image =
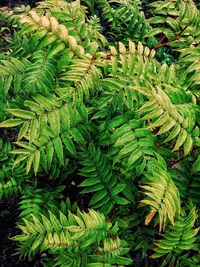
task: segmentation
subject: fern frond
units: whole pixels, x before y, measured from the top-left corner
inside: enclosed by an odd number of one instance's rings
[[[44,215],[36,216],[32,215],[32,221],[23,218],[24,224],[20,224],[18,225],[22,232],[22,234],[14,237],[15,238],[11,238],[16,241],[20,241],[25,246],[31,247],[30,254],[36,253],[40,248],[40,251],[54,247],[64,247],[77,246],[86,247],[90,245],[95,242],[98,242],[105,238],[109,233],[111,227],[111,223],[105,221],[105,216],[93,210],[90,210],[88,214],[86,213],[80,213],[80,212],[76,215],[69,213],[67,218],[63,213],[60,212],[58,219],[54,214],[50,212],[48,217]]]
[[[110,53],[105,54],[106,60],[105,59],[106,64],[112,67],[111,72],[112,76],[116,76],[116,74],[121,74],[121,73],[128,78],[129,77],[134,77],[134,75],[137,75],[138,77],[142,76],[142,78],[147,78],[148,71],[152,75],[154,75],[156,66],[156,62],[157,61],[153,60],[155,53],[155,51],[143,46],[141,42],[138,43],[137,47],[134,45],[136,44],[129,40],[129,44],[128,49],[125,47],[123,43],[119,42],[119,46],[118,51],[115,47],[111,46],[110,49]]]
[[[2,9],[4,8],[0,9],[0,20],[2,24],[5,23],[8,25],[13,27],[14,29],[18,24],[17,20],[16,18],[14,14],[13,15],[13,11],[9,11],[9,12],[4,10]]]
[[[200,195],[200,185],[198,179],[198,174],[194,172],[193,171],[193,166],[192,164],[192,169],[187,166],[187,160],[186,162],[182,162],[181,167],[182,165],[183,170],[177,168],[173,171],[172,176],[174,182],[178,189],[180,193],[181,199],[184,199],[185,201],[192,200],[194,204],[198,203]],[[197,163],[196,161],[198,168],[200,165],[197,157]]]
[[[24,59],[20,60],[16,58],[10,56],[9,60],[4,59],[0,60],[0,81],[1,89],[0,93],[2,96],[6,96],[12,88],[12,92],[15,94],[19,93],[21,91],[22,81],[24,74],[28,67],[29,67],[30,63],[28,60]]]
[[[18,185],[18,184],[12,177],[10,180],[5,183],[0,181],[0,201],[3,198],[7,198],[12,197],[16,195],[18,195],[18,193],[22,191],[22,189],[20,185]]]
[[[176,215],[179,216],[180,212],[180,199],[179,192],[167,170],[164,162],[160,157],[160,161],[155,160],[155,162],[149,163],[149,169],[146,175],[147,180],[144,185],[140,186],[145,190],[144,194],[148,197],[140,201],[142,205],[149,205],[151,208],[149,215],[146,218],[145,223],[147,226],[158,211],[159,218],[159,231],[165,230],[166,223],[168,217],[170,221],[174,226],[174,219]]]
[[[104,17],[105,20],[106,18],[111,25],[111,29],[114,31],[122,33],[125,37],[126,39],[130,39],[136,41],[141,41],[148,32],[150,27],[149,27],[148,23],[146,23],[145,19],[144,14],[141,10],[140,5],[140,1],[126,0],[127,1],[115,0],[105,0],[101,1],[97,1],[99,5],[102,9]]]
[[[108,127],[113,127],[114,131],[111,137],[111,143],[114,143],[113,148],[115,154],[114,162],[122,162],[127,170],[136,169],[136,175],[140,175],[143,173],[147,163],[154,155],[155,149],[154,138],[150,131],[145,128],[141,128],[142,124],[140,120],[136,120],[134,119],[130,120],[126,123],[122,122],[123,124],[119,128],[116,122],[120,122],[121,115],[117,117],[110,120]]]
[[[181,48],[186,47],[192,44],[198,44],[200,35],[199,28],[200,22],[199,15],[199,11],[193,1],[183,1],[185,0],[178,1],[174,0],[167,3],[163,1],[157,1],[148,5],[151,7],[151,12],[155,15],[148,19],[148,22],[152,25],[157,24],[158,26],[153,28],[148,32],[146,36],[154,36],[162,33],[169,42],[169,45],[173,47],[177,47]],[[168,27],[165,27],[167,23]]]
[[[35,188],[32,186],[27,187],[23,190],[19,203],[19,208],[20,212],[19,217],[22,218],[32,221],[32,215],[36,216],[36,217],[40,216],[41,213],[47,213],[48,209],[52,209],[55,213],[57,210],[56,203],[57,205],[56,200],[59,199],[60,194],[64,187],[60,186],[53,189],[50,187],[44,188],[46,189]]]
[[[13,156],[10,155],[11,147],[10,143],[4,143],[0,138],[0,199],[12,197],[19,195],[22,193],[24,187],[25,181],[27,181],[30,179],[31,175],[27,176],[26,173],[24,164],[19,165],[18,167],[13,170],[13,166],[14,160]]]
[[[198,228],[194,229],[194,224],[197,217],[197,213],[193,207],[187,217],[183,216],[178,220],[176,220],[174,226],[170,226],[163,235],[163,239],[158,241],[154,243],[156,247],[154,249],[155,253],[150,257],[155,258],[157,258],[167,254],[167,253],[174,252],[177,254],[179,254],[185,250],[196,250],[197,248],[196,244],[195,243],[196,239],[195,237],[197,234],[199,230]]]
[[[197,94],[197,97],[199,97],[198,89],[200,82],[200,64],[199,60],[200,56],[200,47],[196,46],[198,47],[193,47],[181,49],[178,51],[181,53],[179,59],[178,63],[180,66],[179,72],[182,73],[184,73],[184,77],[185,77],[184,81],[187,85],[188,91],[190,90],[196,94]]]
[[[63,266],[63,264],[68,264],[76,262],[76,266],[81,267],[82,261],[87,251],[91,251],[91,255],[86,258],[86,261],[90,266],[96,257],[94,249],[96,250],[100,250],[99,245],[104,241],[104,247],[102,250],[102,262],[108,263],[113,262],[118,262],[122,264],[129,265],[133,262],[130,259],[119,256],[125,254],[129,250],[125,247],[126,242],[121,241],[117,236],[115,240],[108,239],[111,233],[116,234],[116,226],[112,227],[111,223],[106,221],[104,215],[93,210],[89,210],[88,213],[78,211],[76,215],[69,212],[67,217],[59,211],[56,215],[49,211],[48,215],[41,214],[36,216],[32,214],[32,220],[23,219],[23,222],[17,225],[23,233],[14,237],[11,239],[19,242],[19,247],[17,253],[21,253],[21,256],[26,256],[28,247],[29,253],[29,257],[40,251],[48,250],[50,254],[56,256],[54,260],[59,266]],[[60,257],[60,253],[59,252],[63,251],[65,257]],[[77,257],[73,257],[72,253],[76,253]],[[91,246],[91,245],[93,245],[93,250]],[[99,258],[101,262],[101,256]]]
[[[184,145],[184,154],[185,156],[189,154],[192,148],[193,143],[192,132],[193,128],[195,124],[195,118],[193,113],[193,118],[188,118],[183,116],[175,105],[173,105],[169,97],[162,89],[158,87],[155,89],[151,87],[150,91],[146,88],[144,89],[144,93],[146,95],[151,99],[146,103],[143,106],[139,111],[147,114],[142,119],[150,121],[149,128],[152,130],[159,129],[156,135],[166,134],[169,130],[170,132],[169,136],[165,139],[165,143],[166,142],[170,141],[177,137],[177,140],[173,151],[175,151]],[[142,88],[133,87],[133,89],[141,91],[143,90]]]
[[[52,88],[53,81],[55,74],[55,59],[52,57],[48,57],[46,53],[46,52],[41,50],[34,53],[32,57],[31,63],[27,68],[24,74],[24,77],[22,81],[23,88],[27,93],[32,94],[40,92],[46,95]]]
[[[8,142],[4,142],[0,137],[0,165],[2,166],[5,161],[6,163],[6,159],[7,161],[9,157],[9,152],[10,152],[12,148],[11,149],[11,144]]]
[[[108,213],[111,211],[115,204],[124,205],[129,201],[117,195],[125,188],[125,184],[118,184],[117,180],[117,176],[112,173],[111,167],[109,163],[105,158],[105,157],[101,152],[99,148],[96,149],[93,144],[90,144],[87,151],[85,151],[80,154],[81,160],[81,164],[85,167],[80,171],[80,175],[87,178],[78,186],[87,187],[81,192],[84,193],[95,192],[90,201],[91,206],[96,209],[100,208],[101,211]]]
[[[20,154],[14,165],[14,166],[23,160],[27,160],[27,174],[33,164],[35,173],[37,173],[40,165],[47,172],[51,167],[54,154],[62,166],[64,163],[64,154],[66,150],[72,155],[76,156],[76,150],[74,141],[80,145],[84,145],[85,131],[88,132],[84,126],[79,125],[82,120],[87,122],[87,110],[84,105],[78,105],[76,110],[73,104],[69,103],[66,99],[61,100],[52,95],[46,98],[41,95],[35,95],[31,101],[25,101],[24,105],[33,111],[31,111],[20,109],[9,109],[8,111],[12,114],[22,119],[10,119],[1,123],[0,122],[0,127],[12,127],[21,124],[23,124],[19,133],[17,144],[23,149],[19,150],[13,150],[11,154]],[[26,138],[29,142],[20,141],[22,138]]]
[[[82,101],[84,97],[88,102],[89,99],[97,90],[100,82],[101,72],[95,65],[95,61],[91,56],[91,58],[79,59],[73,60],[73,63],[69,65],[66,71],[62,72],[60,77],[59,80],[63,82],[68,82],[70,85],[72,82],[73,89],[72,87],[72,92],[74,95],[74,101],[76,101],[76,98]]]
[[[125,241],[121,241],[119,238],[115,239],[111,239],[111,238],[109,239],[105,239],[103,248],[99,248],[100,253],[99,258],[99,260],[102,260],[102,262],[108,262],[111,264],[118,264],[129,265],[133,263],[132,259],[127,258],[121,256],[128,253],[129,249],[130,248],[126,248],[127,243]],[[123,246],[122,244],[123,242]]]
[[[77,42],[76,38],[68,33],[68,31],[64,24],[59,24],[56,18],[54,17],[50,17],[44,16],[40,17],[35,11],[31,11],[29,16],[24,16],[20,19],[20,23],[25,25],[24,26],[20,34],[34,33],[38,40],[40,40],[39,47],[41,49],[49,45],[54,43],[54,47],[50,50],[49,54],[54,54],[64,50],[65,46],[69,47],[73,52],[79,56],[82,56],[84,53],[84,48],[80,45]]]

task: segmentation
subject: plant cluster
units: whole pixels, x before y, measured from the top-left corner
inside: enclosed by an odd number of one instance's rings
[[[1,32],[0,81],[0,199],[19,196],[19,217],[17,225],[20,233],[12,238],[18,245],[16,253],[22,259],[27,257],[31,260],[36,254],[47,255],[41,259],[43,266],[84,267],[138,266],[135,259],[137,254],[144,267],[148,258],[151,266],[199,267],[198,209],[200,193],[199,173],[200,169],[199,107],[200,63],[200,13],[193,0],[148,1],[130,0],[105,0],[63,1],[46,0],[40,2],[37,7],[23,6],[9,11],[0,10]],[[8,29],[10,36],[4,34]]]

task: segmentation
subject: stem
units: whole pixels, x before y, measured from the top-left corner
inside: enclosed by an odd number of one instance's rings
[[[162,37],[159,42],[158,45],[157,45],[152,49],[156,50],[154,49],[159,49],[160,48],[168,45],[174,41],[179,39],[181,35],[189,25],[188,25],[184,27],[174,38],[167,42],[163,44],[160,44],[161,42],[164,38]]]
[[[177,160],[174,160],[170,161],[170,166],[172,166],[180,162],[186,158],[187,157],[188,157],[188,155],[184,157],[183,157]]]
[[[171,167],[172,166],[179,162],[183,160],[189,156],[191,156],[191,154],[190,152],[190,154],[181,158],[177,160],[171,160],[170,162]],[[193,151],[200,148],[199,146],[195,146],[192,150],[191,152]],[[179,149],[180,152],[182,149]]]

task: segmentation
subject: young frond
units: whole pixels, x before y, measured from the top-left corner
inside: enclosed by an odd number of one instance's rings
[[[40,16],[34,11],[30,11],[29,16],[22,16],[20,19],[20,23],[23,24],[23,29],[22,27],[21,34],[23,34],[34,33],[37,38],[40,42],[39,43],[39,48],[41,49],[47,46],[54,44],[48,52],[52,55],[56,54],[64,50],[66,46],[70,48],[73,52],[79,56],[82,56],[84,53],[84,48],[80,45],[77,42],[76,38],[68,33],[68,31],[65,25],[63,24],[59,24],[56,18],[52,16],[51,17],[45,16]]]

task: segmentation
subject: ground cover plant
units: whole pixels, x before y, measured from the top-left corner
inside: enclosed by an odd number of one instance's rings
[[[200,267],[199,248],[199,223],[198,212],[200,192],[199,174],[200,170],[199,108],[200,62],[200,16],[197,4],[193,0],[150,1],[128,0],[111,0],[59,1],[47,0],[39,2],[35,7],[24,5],[12,9],[3,7],[0,11],[0,198],[2,205],[13,202],[17,219],[15,233],[7,237],[18,247],[12,251],[20,262],[19,267],[28,259],[27,266],[98,267],[125,266]],[[11,211],[0,212],[0,219],[11,216]],[[9,264],[0,266],[18,266],[16,261],[13,265]],[[33,265],[37,257],[40,265]]]

